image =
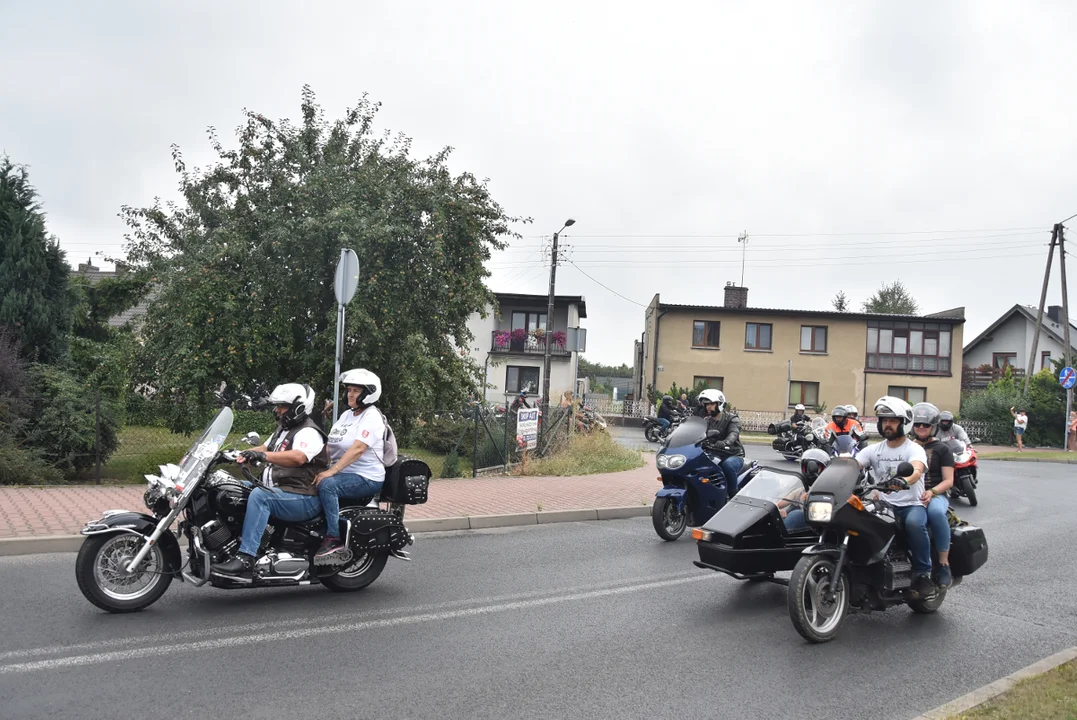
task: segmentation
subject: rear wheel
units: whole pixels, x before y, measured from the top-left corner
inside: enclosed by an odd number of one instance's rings
[[[849,601],[849,588],[847,575],[843,572],[833,598],[827,597],[830,582],[836,567],[836,560],[827,554],[801,557],[794,569],[788,587],[788,609],[793,625],[801,636],[813,643],[824,643],[834,638],[848,609]]]
[[[648,441],[657,443],[659,440],[657,426],[651,425],[644,430],[645,437]]]
[[[380,551],[376,553],[370,552],[355,557],[353,561],[336,573],[321,578],[321,582],[332,591],[339,592],[348,592],[360,590],[371,584],[379,577],[387,562],[388,556],[388,551]]]
[[[144,609],[158,600],[171,584],[172,577],[159,544],[154,544],[139,567],[128,573],[126,567],[139,551],[144,541],[143,536],[125,532],[89,536],[81,547],[76,560],[76,578],[79,588],[88,601],[100,608],[115,613],[135,612]]]
[[[675,541],[684,533],[687,523],[687,514],[679,511],[675,498],[665,497],[656,498],[652,508],[652,520],[655,531],[663,539],[667,541]]]

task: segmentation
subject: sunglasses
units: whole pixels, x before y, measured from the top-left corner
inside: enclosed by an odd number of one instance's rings
[[[928,423],[916,423],[915,422],[914,427],[919,428],[930,428],[932,424]]]

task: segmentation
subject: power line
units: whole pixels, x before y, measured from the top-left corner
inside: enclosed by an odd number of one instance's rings
[[[646,308],[647,306],[624,296],[606,285],[587,273],[581,268],[570,260],[566,262],[574,267],[585,276],[594,282],[607,290],[617,296],[640,307]]]
[[[837,237],[915,235],[947,235],[977,233],[994,233],[1044,231],[1043,227],[1036,226],[1032,227],[1004,228],[973,230],[930,230],[896,231],[842,232],[802,233],[752,233],[752,237],[786,238],[809,237]],[[664,238],[737,239],[740,234],[605,234],[568,234],[566,238],[639,238],[643,239]]]
[[[670,252],[732,252],[733,248],[725,247],[690,245],[663,245],[645,246],[600,245],[572,248],[571,253],[604,253],[608,252],[625,253]],[[807,244],[784,246],[768,246],[753,248],[749,251],[753,254],[766,253],[812,250],[816,252],[833,251],[845,251],[853,249],[865,249],[871,246],[861,243],[844,245],[832,245],[818,246]],[[995,249],[1005,247],[1034,247],[1046,244],[1039,238],[1030,238],[1023,240],[1009,238],[990,241],[979,242],[963,251],[981,249]],[[925,241],[911,241],[901,244],[900,248],[915,249],[934,247],[939,240],[933,239]],[[510,256],[498,256],[513,261]],[[522,253],[527,248],[520,248]]]

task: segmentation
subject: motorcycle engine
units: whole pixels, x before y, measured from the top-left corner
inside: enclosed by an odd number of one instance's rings
[[[297,576],[307,571],[309,564],[305,557],[292,555],[291,553],[270,551],[257,560],[254,571],[261,576]]]
[[[224,547],[233,537],[232,533],[226,525],[215,520],[213,520],[202,526],[202,541],[207,550],[212,551],[217,551]]]

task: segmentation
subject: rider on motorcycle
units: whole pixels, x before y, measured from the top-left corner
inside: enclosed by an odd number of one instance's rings
[[[826,430],[833,433],[836,436],[849,434],[853,428],[852,423],[848,421],[847,409],[845,406],[839,405],[834,408],[831,414],[831,422],[826,426]]]
[[[921,402],[912,407],[914,438],[924,449],[928,458],[925,490],[920,500],[926,504],[929,530],[939,557],[938,585],[944,589],[952,584],[952,575],[948,560],[951,536],[947,511],[949,507],[947,492],[953,485],[955,460],[952,452],[945,442],[935,437],[940,415],[938,408],[931,403]]]
[[[782,515],[787,532],[794,532],[805,529],[807,525],[804,515],[803,504],[807,497],[807,490],[798,493],[796,497],[779,501],[777,505]],[[829,463],[831,458],[827,452],[819,448],[812,448],[804,452],[800,461],[801,473],[809,489]],[[793,510],[785,510],[792,505],[797,505]]]
[[[961,441],[967,445],[972,444],[966,432],[962,426],[954,422],[954,416],[952,412],[946,411],[942,411],[939,416],[938,428],[936,436],[941,442],[946,442],[952,439],[956,439]]]
[[[798,403],[794,407],[795,412],[790,419],[791,424],[795,425],[803,423],[806,423],[810,424],[810,419],[807,415],[805,405]]]
[[[367,369],[352,369],[341,374],[340,381],[344,386],[349,409],[341,414],[329,433],[328,440],[330,466],[313,478],[327,523],[326,535],[315,556],[315,563],[331,562],[334,554],[346,549],[339,536],[339,497],[358,498],[380,494],[385,477],[385,468],[382,459],[386,426],[380,411],[372,406],[381,397],[381,382],[377,375]]]
[[[726,480],[728,497],[732,497],[737,492],[737,478],[743,468],[744,460],[744,449],[740,439],[740,428],[738,415],[732,411],[724,412],[726,399],[722,390],[706,389],[700,393],[698,400],[700,407],[704,409],[707,419],[707,437],[705,444],[707,448],[726,455],[720,465]]]
[[[668,430],[675,417],[675,406],[673,397],[670,395],[664,395],[657,413],[657,420],[661,427],[663,433]]]
[[[263,478],[277,486],[270,489],[255,488],[249,496],[243,526],[239,552],[227,561],[211,566],[214,573],[236,578],[250,578],[266,526],[271,516],[287,522],[298,522],[313,519],[322,512],[314,481],[315,476],[328,466],[329,458],[324,431],[309,417],[314,408],[315,394],[309,386],[297,383],[277,385],[268,399],[278,420],[278,427],[268,441],[261,446],[241,452],[238,462],[260,461],[267,465]]]
[[[931,579],[931,547],[927,524],[927,511],[921,499],[926,492],[923,478],[927,465],[925,450],[907,437],[912,425],[913,410],[905,400],[891,396],[883,396],[875,403],[874,410],[878,420],[877,429],[885,441],[869,446],[857,454],[856,459],[862,467],[871,467],[877,485],[896,478],[897,467],[903,462],[910,462],[915,470],[910,477],[904,479],[908,489],[897,489],[887,494],[886,501],[893,509],[896,520],[904,526],[914,575],[913,590],[922,596],[930,594],[935,587]],[[900,488],[900,484],[890,486]]]

